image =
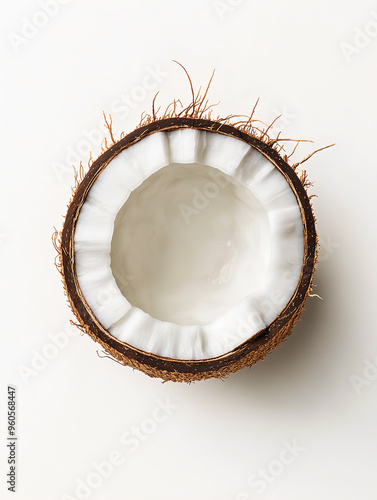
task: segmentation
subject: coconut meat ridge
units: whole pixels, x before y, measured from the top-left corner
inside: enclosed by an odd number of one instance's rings
[[[179,129],[150,135],[125,150],[109,163],[92,186],[80,211],[75,232],[75,260],[78,282],[86,302],[105,329],[117,339],[144,351],[169,358],[200,360],[222,355],[232,350],[270,324],[284,308],[294,292],[300,276],[304,251],[304,239],[302,217],[296,198],[284,176],[264,155],[241,140],[217,133],[191,129]]]

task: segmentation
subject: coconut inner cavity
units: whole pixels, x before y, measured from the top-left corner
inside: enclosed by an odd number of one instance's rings
[[[170,164],[152,175],[133,191],[119,212],[115,220],[111,251],[111,267],[118,287],[132,306],[138,307],[155,318],[183,325],[201,325],[210,323],[246,296],[259,290],[265,280],[270,254],[270,232],[267,212],[253,194],[237,180],[210,166],[195,163],[191,164]]]

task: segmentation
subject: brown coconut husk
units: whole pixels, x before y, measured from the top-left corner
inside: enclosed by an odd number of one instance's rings
[[[54,230],[53,241],[57,253],[56,266],[61,275],[68,302],[77,320],[76,326],[101,345],[107,355],[124,365],[140,370],[152,377],[158,377],[166,381],[190,382],[210,378],[222,378],[242,368],[253,364],[264,357],[290,334],[303,309],[306,298],[310,295],[314,270],[318,253],[318,241],[311,201],[307,191],[311,185],[306,172],[297,173],[298,167],[315,153],[325,148],[318,149],[298,163],[290,165],[289,160],[300,143],[308,141],[294,140],[296,144],[289,156],[285,153],[284,145],[292,140],[281,138],[279,133],[274,139],[269,134],[278,116],[269,126],[254,118],[257,101],[249,116],[237,115],[212,117],[214,105],[210,104],[207,95],[213,77],[213,73],[203,95],[199,91],[195,94],[191,79],[184,67],[189,80],[193,100],[184,108],[179,100],[175,100],[160,114],[160,109],[156,110],[155,105],[157,94],[153,100],[151,113],[142,115],[139,125],[128,135],[121,134],[120,139],[116,140],[113,133],[111,116],[104,115],[110,138],[110,144],[105,138],[102,144],[102,154],[94,161],[89,158],[87,173],[81,164],[75,172],[75,182],[62,231]],[[76,274],[74,245],[76,224],[82,207],[90,189],[103,170],[120,153],[149,135],[162,131],[170,131],[183,128],[192,128],[225,135],[244,141],[265,156],[284,176],[294,193],[301,212],[304,232],[304,257],[300,277],[293,295],[283,310],[271,324],[231,351],[221,356],[202,360],[182,360],[164,357],[143,351],[113,337],[100,323],[88,305],[80,288]]]

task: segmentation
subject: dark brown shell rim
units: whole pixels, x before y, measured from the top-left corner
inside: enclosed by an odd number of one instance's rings
[[[225,369],[229,365],[234,365],[267,343],[272,344],[277,340],[282,329],[294,318],[297,311],[302,309],[303,303],[309,293],[315,267],[317,238],[314,218],[309,198],[303,185],[293,169],[280,155],[277,151],[263,141],[244,132],[231,125],[205,119],[182,117],[175,117],[154,121],[135,130],[114,144],[95,161],[84,178],[78,186],[69,206],[62,231],[60,252],[61,260],[61,269],[69,301],[78,320],[92,336],[111,352],[119,353],[119,358],[129,360],[132,365],[143,365],[160,372],[190,374],[211,373]],[[199,360],[181,360],[163,357],[140,350],[113,337],[99,322],[85,300],[79,286],[75,268],[74,242],[76,225],[81,208],[90,189],[104,168],[120,153],[143,138],[160,131],[169,131],[183,128],[193,128],[234,137],[243,141],[256,149],[274,164],[284,176],[294,192],[301,211],[305,238],[304,245],[304,256],[300,279],[293,295],[284,309],[270,325],[228,353],[214,358]]]

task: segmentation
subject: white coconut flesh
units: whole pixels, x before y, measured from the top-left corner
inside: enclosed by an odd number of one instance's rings
[[[303,222],[297,200],[286,179],[271,161],[256,149],[241,140],[217,133],[191,129],[180,129],[174,131],[154,133],[126,149],[108,164],[92,186],[80,211],[75,234],[75,259],[78,282],[83,296],[93,313],[108,332],[119,340],[144,351],[169,358],[200,360],[222,355],[232,350],[269,325],[283,310],[295,291],[301,272],[304,250]]]

